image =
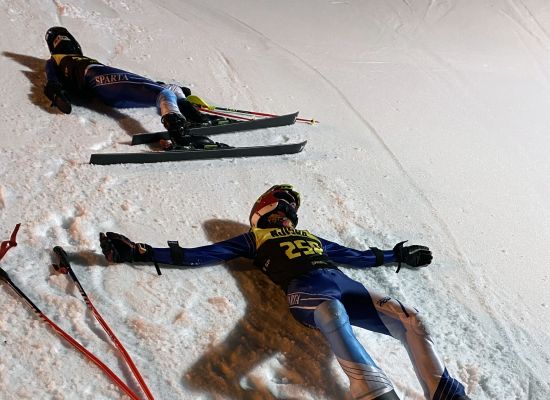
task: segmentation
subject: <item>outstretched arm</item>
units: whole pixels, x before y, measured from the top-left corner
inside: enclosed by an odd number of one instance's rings
[[[319,238],[323,246],[323,250],[328,257],[335,262],[361,268],[365,268],[379,266],[384,264],[397,262],[399,266],[396,272],[401,268],[401,263],[405,263],[413,267],[418,267],[425,266],[431,263],[432,259],[432,254],[428,247],[416,245],[408,246],[404,246],[405,242],[401,242],[394,246],[393,250],[381,250],[372,246],[369,250],[362,251],[343,246],[325,239]]]
[[[227,240],[204,246],[193,248],[182,248],[175,242],[169,242],[170,247],[166,248],[156,248],[144,243],[136,243],[121,234],[110,232],[104,233],[100,233],[100,244],[103,252],[107,259],[112,262],[155,262],[172,265],[195,266],[199,266],[216,264],[230,260],[239,257],[254,258],[256,250],[254,242],[249,233],[246,233]]]
[[[51,57],[46,63],[45,70],[47,81],[44,89],[44,93],[48,99],[52,102],[51,105],[56,107],[65,114],[70,114],[72,110],[72,107],[67,95],[66,91],[62,84],[57,71],[57,66],[54,60]]]
[[[323,249],[326,255],[333,261],[340,264],[344,264],[360,268],[365,268],[378,266],[387,263],[396,262],[395,254],[393,250],[381,250],[374,248],[362,251],[346,247],[334,242],[329,241],[323,238],[319,238],[323,246]]]

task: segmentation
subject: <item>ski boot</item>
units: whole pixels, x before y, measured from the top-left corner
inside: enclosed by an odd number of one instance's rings
[[[210,150],[222,148],[229,148],[232,146],[223,143],[215,142],[211,139],[205,136],[193,135],[189,136],[190,147],[194,149],[206,150]]]
[[[161,119],[161,121],[168,132],[172,141],[176,144],[181,145],[185,145],[182,143],[179,142],[184,142],[184,138],[189,136],[189,131],[190,125],[184,116],[178,113],[169,113],[164,115]]]
[[[174,149],[178,147],[182,147],[200,150],[208,150],[222,148],[228,148],[232,147],[222,143],[215,142],[206,136],[198,135],[191,135],[189,132],[190,124],[183,115],[176,113],[168,113],[162,117],[162,122],[169,133],[172,144],[171,146],[165,146],[165,150]]]
[[[181,98],[176,102],[181,113],[190,121],[196,124],[203,126],[207,126],[211,125],[210,120],[206,116],[199,112],[199,110],[191,103],[187,99]]]

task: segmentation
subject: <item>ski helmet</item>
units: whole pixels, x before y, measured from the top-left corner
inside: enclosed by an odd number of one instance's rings
[[[287,219],[291,221],[294,227],[297,225],[298,221],[297,211],[300,205],[300,194],[293,189],[292,185],[286,184],[274,185],[257,199],[251,211],[249,219],[252,228],[266,228],[272,226],[276,226],[283,221],[277,218],[277,212],[282,212]]]
[[[74,54],[83,55],[81,47],[77,41],[66,28],[62,27],[52,27],[46,32],[45,39],[48,45],[49,50],[51,55],[58,54]]]

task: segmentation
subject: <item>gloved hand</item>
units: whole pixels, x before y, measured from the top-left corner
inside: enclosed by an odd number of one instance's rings
[[[108,261],[117,263],[126,262],[149,262],[153,261],[153,250],[150,245],[143,243],[135,243],[126,237],[120,234],[112,232],[102,233],[101,231],[99,240],[102,251]]]
[[[403,262],[413,267],[420,267],[425,266],[430,264],[432,260],[432,254],[428,247],[419,245],[404,246],[405,240],[395,245],[393,249],[396,259],[398,263],[398,268],[396,272],[400,271],[402,261]]]
[[[55,106],[62,112],[66,114],[70,114],[72,110],[72,107],[66,91],[60,83],[56,81],[48,81],[44,89],[44,93],[48,99],[52,102],[51,106]]]
[[[181,88],[183,92],[186,97],[191,95],[192,93],[190,88],[183,86]]]

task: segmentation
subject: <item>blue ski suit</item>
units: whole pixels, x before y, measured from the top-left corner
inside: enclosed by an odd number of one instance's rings
[[[351,325],[391,336],[401,341],[407,350],[427,399],[450,400],[465,394],[463,384],[450,376],[441,359],[436,353],[431,337],[425,328],[417,309],[405,305],[396,299],[373,292],[360,283],[346,276],[336,265],[343,264],[358,268],[368,268],[396,261],[393,250],[382,251],[374,248],[364,251],[348,248],[314,235],[308,231],[289,228],[252,229],[248,232],[224,241],[196,248],[182,248],[172,242],[169,248],[153,248],[153,258],[155,262],[174,265],[199,266],[216,264],[240,257],[254,260],[254,264],[286,292],[289,309],[294,318],[306,326],[319,329],[327,339],[340,364],[350,381],[351,391],[354,398],[375,399],[393,390],[391,382],[355,337]]]
[[[118,108],[133,108],[158,107],[162,116],[171,112],[180,113],[177,101],[186,97],[178,86],[161,83],[130,72],[104,65],[96,60],[88,57],[75,54],[56,54],[46,61],[45,70],[48,82],[58,82],[65,88],[73,92],[87,94],[110,106]]]

